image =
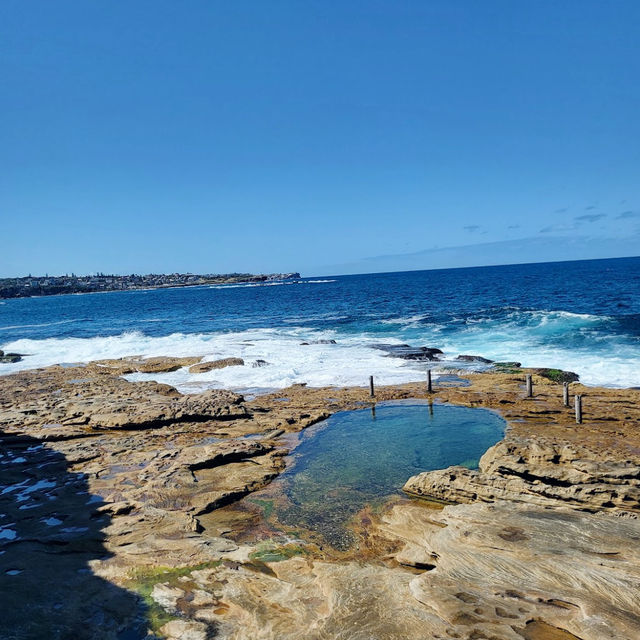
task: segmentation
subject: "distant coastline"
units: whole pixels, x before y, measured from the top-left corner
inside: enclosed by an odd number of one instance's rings
[[[293,272],[289,273],[263,274],[232,273],[228,274],[151,274],[111,275],[101,274],[90,276],[76,276],[75,274],[62,276],[30,276],[0,279],[0,299],[47,296],[51,295],[151,289],[197,286],[212,284],[216,285],[227,284],[271,282],[301,278],[300,273]]]

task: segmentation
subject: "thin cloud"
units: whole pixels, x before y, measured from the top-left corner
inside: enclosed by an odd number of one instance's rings
[[[592,223],[606,217],[607,214],[587,214],[578,216],[573,219],[576,221],[587,222]]]
[[[482,228],[478,225],[466,225],[468,226],[464,226],[463,229],[471,233],[479,231]]]
[[[543,228],[538,232],[542,234],[545,233],[562,232],[571,231],[575,229],[575,225],[571,224],[554,224]]]
[[[519,223],[514,225],[510,225],[509,224],[508,229],[519,229],[520,227]]]
[[[616,219],[628,219],[640,217],[640,212],[630,211],[624,211],[616,216]]]
[[[558,214],[567,212],[568,210],[568,208],[560,208],[555,210],[554,213]]]
[[[597,208],[595,205],[590,205],[586,207],[585,206],[585,211],[593,210]]]

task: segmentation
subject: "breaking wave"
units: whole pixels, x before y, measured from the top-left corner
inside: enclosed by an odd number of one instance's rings
[[[380,384],[423,380],[429,363],[401,360],[371,346],[378,342],[442,348],[449,364],[460,354],[477,355],[499,361],[520,361],[524,366],[561,368],[577,372],[585,384],[626,387],[640,384],[640,258],[618,261],[594,261],[569,265],[527,265],[479,269],[385,274],[155,290],[114,292],[99,296],[62,296],[4,301],[0,315],[0,349],[26,355],[20,363],[0,363],[0,373],[45,366],[127,356],[203,356],[205,360],[241,356],[247,365],[192,375],[185,369],[155,377],[186,391],[210,386],[243,389],[278,388],[300,382],[312,385],[365,385],[372,374]],[[567,282],[581,282],[581,287],[566,287]],[[252,366],[258,359],[268,363],[263,366]]]

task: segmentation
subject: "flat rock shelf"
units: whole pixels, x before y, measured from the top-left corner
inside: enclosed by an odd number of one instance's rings
[[[159,382],[131,382],[120,377],[129,360],[33,370],[2,377],[0,388],[0,536],[0,591],[4,595],[0,637],[90,640],[211,640],[290,640],[442,638],[516,640],[637,640],[640,626],[640,519],[640,392],[571,385],[570,394],[584,397],[583,422],[576,425],[573,409],[563,403],[563,386],[532,369],[463,374],[467,386],[435,386],[431,394],[423,381],[400,386],[377,386],[372,399],[368,387],[316,388],[299,385],[250,399],[227,390],[185,395]],[[133,364],[155,368],[192,366],[179,357]],[[526,395],[525,376],[532,375],[533,397]]]

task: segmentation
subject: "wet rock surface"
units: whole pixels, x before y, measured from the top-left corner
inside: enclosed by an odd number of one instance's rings
[[[217,360],[198,363],[190,366],[188,371],[191,373],[202,373],[231,366],[241,366],[245,364],[243,358],[226,358]]]
[[[413,347],[407,344],[395,345],[397,344],[381,344],[369,345],[373,348],[387,352],[388,356],[407,360],[422,361],[437,361],[443,353],[439,348],[425,347]]]
[[[490,364],[494,362],[494,361],[481,356],[475,355],[461,354],[454,359],[458,361],[469,362],[477,362],[485,364]]]
[[[121,375],[133,373],[162,373],[175,371],[183,367],[193,365],[201,360],[201,357],[186,357],[182,358],[162,357],[143,358],[136,356],[117,359],[109,359],[96,361],[89,364],[90,367],[102,373]]]
[[[2,351],[0,351],[0,363],[13,363],[20,362],[23,358],[22,354],[12,353],[5,353]]]
[[[562,385],[530,371],[464,375],[470,386],[435,386],[434,401],[499,410],[510,424],[505,438],[485,454],[477,471],[457,467],[417,475],[405,487],[426,500],[397,499],[375,510],[365,509],[350,524],[351,546],[341,552],[323,545],[302,527],[276,522],[267,505],[251,497],[284,470],[292,435],[337,411],[369,405],[368,388],[314,389],[300,385],[247,402],[241,395],[224,390],[184,396],[165,384],[127,381],[119,377],[133,363],[129,360],[28,371],[0,378],[0,583],[3,595],[2,638],[274,638],[377,638],[620,639],[635,639],[640,625],[639,572],[640,392],[589,388],[573,383],[570,392],[583,394],[584,422],[577,426],[571,409],[562,406]],[[427,397],[424,383],[377,388],[375,401]],[[135,365],[160,368],[198,364],[169,358]],[[525,398],[524,373],[534,375],[534,398]],[[442,509],[442,501],[459,503]]]

